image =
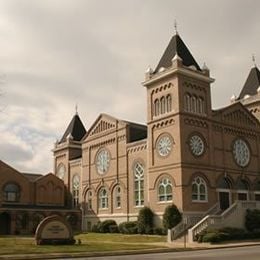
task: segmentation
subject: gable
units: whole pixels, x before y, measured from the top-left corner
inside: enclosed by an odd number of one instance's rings
[[[255,116],[250,113],[240,102],[237,102],[237,103],[217,111],[214,112],[216,113],[212,116],[216,119],[226,123],[242,127],[251,128],[259,128],[260,126],[259,122],[255,117]]]
[[[88,137],[92,137],[92,136],[105,134],[105,133],[114,129],[115,130],[118,126],[119,124],[119,127],[125,127],[126,125],[124,122],[106,114],[101,114],[96,120],[91,127],[88,132],[84,139],[84,140]]]

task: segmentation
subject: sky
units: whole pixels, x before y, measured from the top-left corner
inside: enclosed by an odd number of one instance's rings
[[[142,123],[146,123],[146,92],[141,83],[144,79],[144,74],[148,66],[155,68],[174,32],[174,23],[176,19],[179,33],[201,67],[205,61],[212,75],[216,80],[211,87],[213,109],[228,105],[233,94],[238,95],[253,64],[252,53],[260,65],[260,0],[198,0],[194,1],[172,0],[31,0],[0,0],[0,137],[0,159],[22,172],[40,173],[45,174],[53,171],[52,149],[56,140],[61,138],[75,112],[75,106],[78,105],[78,112],[87,130],[91,126],[100,113],[106,113],[118,118]]]

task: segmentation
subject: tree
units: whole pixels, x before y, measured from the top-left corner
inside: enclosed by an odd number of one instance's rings
[[[171,229],[177,225],[181,220],[182,219],[182,215],[176,206],[177,205],[172,204],[172,205],[167,206],[163,215],[163,225],[166,230]]]
[[[139,211],[138,220],[138,233],[143,234],[151,234],[153,230],[153,218],[154,214],[150,208],[148,207],[144,207]]]

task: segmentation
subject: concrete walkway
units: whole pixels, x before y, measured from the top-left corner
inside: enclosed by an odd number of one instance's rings
[[[18,260],[39,259],[57,259],[74,258],[107,256],[120,255],[126,255],[145,254],[169,252],[189,250],[206,250],[222,248],[231,248],[238,247],[255,246],[260,245],[260,241],[245,241],[243,242],[228,242],[219,244],[201,243],[187,243],[185,248],[184,242],[166,243],[163,242],[159,243],[151,243],[151,245],[161,246],[162,248],[153,249],[133,250],[116,251],[104,252],[97,252],[65,253],[40,254],[14,255],[0,255],[0,259]]]

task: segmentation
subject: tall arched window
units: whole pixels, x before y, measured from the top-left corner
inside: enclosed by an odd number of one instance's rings
[[[72,183],[72,191],[73,201],[73,205],[74,207],[78,207],[79,203],[79,194],[80,182],[80,178],[78,174],[77,174],[73,176]]]
[[[5,185],[3,190],[4,192],[4,197],[5,201],[10,202],[18,202],[20,198],[20,188],[17,184],[13,183],[9,183]]]
[[[58,178],[61,178],[59,179],[64,180],[65,175],[66,171],[65,165],[62,163],[61,162],[58,166],[57,170],[57,174],[56,174]]]
[[[163,98],[162,96],[160,100],[161,106],[161,114],[164,114],[165,112],[166,104],[164,95]]]
[[[158,99],[156,99],[154,103],[154,115],[157,116],[160,114],[160,103]]]
[[[166,112],[170,112],[172,109],[172,99],[170,93],[168,96],[167,94],[166,101]]]
[[[108,207],[108,195],[107,191],[104,187],[100,189],[99,194],[99,208],[102,209],[107,209]]]
[[[200,96],[200,98],[198,98],[198,113],[203,114],[204,112],[204,106],[203,108],[204,104],[203,100]]]
[[[187,112],[191,112],[191,96],[188,94],[186,94],[185,97],[185,109]]]
[[[119,186],[115,188],[115,195],[114,193],[115,199],[115,207],[117,208],[121,208],[121,190],[120,186]]]
[[[92,192],[90,189],[87,193],[86,200],[87,204],[87,208],[88,210],[92,210]]]
[[[207,201],[207,186],[205,180],[200,177],[197,177],[193,180],[192,185],[192,201]]]
[[[172,186],[171,181],[167,178],[163,178],[160,182],[158,188],[158,200],[161,201],[172,201]]]
[[[191,112],[196,113],[197,113],[197,105],[196,102],[197,104],[196,100],[197,100],[196,96],[192,96],[191,99]]]
[[[136,206],[140,206],[144,205],[144,169],[143,165],[139,162],[137,162],[134,166],[134,194],[135,204]]]

